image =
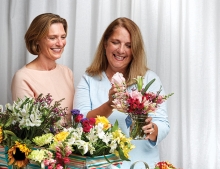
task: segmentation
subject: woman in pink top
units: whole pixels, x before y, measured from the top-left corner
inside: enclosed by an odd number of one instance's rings
[[[62,18],[58,15],[50,13],[43,13],[45,14],[38,15],[32,22],[25,35],[25,40],[26,46],[29,52],[34,55],[38,57],[26,65],[16,72],[13,78],[11,88],[13,101],[19,98],[23,98],[24,96],[36,98],[41,94],[47,95],[49,93],[51,94],[54,101],[58,101],[65,98],[61,103],[63,108],[67,107],[67,114],[68,123],[71,119],[71,111],[73,107],[74,89],[73,77],[73,73],[68,67],[56,63],[56,60],[60,58],[66,44],[67,28],[67,24],[66,20]]]

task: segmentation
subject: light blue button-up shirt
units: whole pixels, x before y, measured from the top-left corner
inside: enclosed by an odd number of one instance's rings
[[[124,161],[121,167],[123,169],[129,169],[132,164],[137,161],[143,161],[147,162],[150,168],[154,168],[155,163],[160,162],[159,153],[159,149],[158,144],[166,137],[169,132],[170,127],[167,117],[166,101],[157,109],[156,113],[150,113],[150,116],[152,116],[152,120],[158,127],[158,132],[157,141],[153,142],[149,140],[133,140],[132,143],[136,146],[130,153],[130,162]],[[98,107],[107,101],[108,101],[108,94],[111,87],[111,83],[103,71],[101,80],[100,77],[92,77],[85,74],[82,77],[76,89],[76,92],[74,98],[74,108],[79,109],[82,114],[86,117],[87,113],[92,110]],[[126,135],[129,136],[129,130],[126,125],[125,120],[127,115],[121,112],[114,110],[112,114],[108,118],[112,125],[117,119],[119,123],[119,126]],[[153,79],[156,79],[147,91],[155,92],[155,93],[159,90],[162,85],[160,80],[158,76],[152,71],[148,70],[144,78],[144,86]],[[141,169],[141,168],[145,169],[144,165],[141,163],[137,163],[134,168]],[[128,91],[136,87],[133,85],[128,88]],[[162,88],[161,95],[165,94],[163,87]]]

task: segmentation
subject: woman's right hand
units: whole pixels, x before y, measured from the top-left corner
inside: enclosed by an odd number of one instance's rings
[[[109,97],[108,103],[111,105],[113,105],[113,101],[116,97],[116,93],[117,91],[113,83],[112,86],[109,91],[109,95],[108,93]]]

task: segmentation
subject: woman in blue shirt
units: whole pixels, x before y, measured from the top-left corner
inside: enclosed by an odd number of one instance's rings
[[[141,33],[137,25],[131,20],[127,18],[117,18],[108,26],[103,35],[97,49],[93,62],[87,69],[76,89],[74,100],[74,108],[79,109],[81,113],[88,117],[95,117],[98,115],[107,117],[112,124],[118,119],[119,126],[126,135],[129,136],[129,130],[126,125],[125,120],[128,115],[113,109],[112,105],[113,97],[111,96],[115,94],[114,86],[112,86],[111,81],[112,76],[117,72],[122,73],[126,80],[126,83],[128,87],[128,91],[135,87],[134,83],[135,83],[134,79],[138,76],[144,76],[144,86],[153,79],[157,79],[155,81],[148,90],[152,92],[157,92],[162,85],[158,76],[152,71],[147,68],[146,55],[144,49],[144,45]],[[166,137],[169,132],[169,124],[166,111],[166,102],[160,105],[155,114],[151,113],[146,120],[146,125],[143,129],[146,134],[146,140],[134,140],[132,141],[136,148],[130,152],[129,159],[132,161],[124,161],[121,168],[124,169],[129,169],[132,164],[138,160],[147,162],[151,169],[155,164],[160,161],[159,154],[159,143]],[[143,164],[138,163],[135,167],[140,169]],[[161,94],[165,96],[165,92],[162,86]]]

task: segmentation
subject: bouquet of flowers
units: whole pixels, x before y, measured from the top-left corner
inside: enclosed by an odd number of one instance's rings
[[[131,143],[131,138],[127,138],[118,127],[118,123],[117,120],[113,126],[109,123],[107,118],[101,116],[97,116],[97,118],[84,118],[80,111],[76,109],[71,111],[73,116],[73,123],[72,127],[68,128],[64,128],[61,132],[55,135],[45,135],[35,138],[35,143],[39,146],[44,146],[49,145],[47,150],[33,150],[28,157],[28,158],[37,162],[41,163],[42,166],[47,166],[50,168],[56,168],[59,166],[66,168],[68,167],[71,160],[71,156],[78,155],[91,157],[102,156],[106,156],[110,154],[115,154],[118,158],[117,162],[124,160],[129,160],[129,152],[135,147]],[[110,162],[107,157],[105,157],[106,162]],[[41,158],[39,158],[39,154],[42,154]],[[48,152],[48,150],[54,153]],[[76,162],[79,163],[79,161]]]
[[[36,146],[32,139],[36,137],[46,133],[55,132],[55,130],[60,130],[63,128],[61,124],[61,117],[64,117],[66,114],[66,108],[61,108],[60,105],[62,100],[54,102],[52,105],[52,96],[49,94],[44,97],[41,93],[38,98],[34,99],[34,98],[25,97],[24,99],[19,99],[12,104],[5,104],[6,109],[7,110],[3,111],[3,106],[1,106],[0,115],[0,145],[5,147],[7,150],[9,165],[13,165],[19,168],[25,167],[29,161],[27,157],[31,151],[32,148]]]
[[[166,161],[162,161],[160,162],[159,162],[156,164],[154,169],[175,169],[177,168],[173,166],[170,162]]]
[[[78,136],[77,139],[79,141],[72,145],[75,150],[74,153],[83,155],[92,156],[96,156],[110,154],[114,154],[119,157],[123,160],[129,160],[129,153],[134,147],[135,146],[131,144],[131,138],[127,138],[118,126],[118,122],[117,119],[114,125],[110,124],[110,123],[106,117],[102,116],[97,116],[97,118],[83,118],[83,117],[82,113],[81,115],[79,110],[72,110],[73,118],[73,126],[74,126],[78,125],[79,127],[75,129],[75,134]]]
[[[132,123],[126,125],[131,128],[130,129],[130,134],[133,139],[142,139],[144,135],[143,131],[141,129],[144,124],[145,126],[145,120],[147,117],[148,113],[155,112],[156,110],[159,106],[161,104],[171,96],[173,95],[173,93],[166,95],[160,95],[160,93],[162,89],[161,88],[155,93],[151,92],[147,92],[147,91],[151,85],[155,80],[155,79],[151,80],[144,88],[143,85],[143,76],[137,76],[136,80],[135,78],[136,84],[136,88],[132,89],[130,93],[127,91],[127,87],[125,81],[125,79],[121,73],[117,72],[111,79],[111,83],[114,84],[117,89],[117,91],[115,95],[113,95],[114,100],[113,101],[114,105],[112,105],[114,109],[128,114],[129,116],[128,117],[134,121],[137,124],[131,127]],[[132,120],[128,120],[126,121],[130,121]]]
[[[36,164],[42,168],[48,167],[48,169],[52,169],[67,168],[67,165],[70,161],[69,157],[72,153],[73,151],[72,144],[71,131],[65,128],[63,128],[63,130],[56,134],[48,133],[41,136],[38,136],[33,139],[33,141],[38,147],[38,149],[35,149],[30,152],[27,158],[31,161],[31,162]]]

